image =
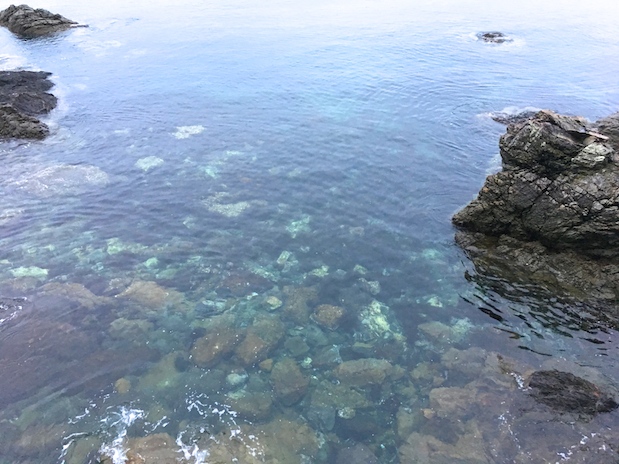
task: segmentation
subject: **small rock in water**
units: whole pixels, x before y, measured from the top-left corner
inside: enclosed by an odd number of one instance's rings
[[[513,40],[501,32],[495,31],[489,32],[481,32],[477,34],[478,39],[488,43],[494,43],[499,44],[507,42],[512,42]]]

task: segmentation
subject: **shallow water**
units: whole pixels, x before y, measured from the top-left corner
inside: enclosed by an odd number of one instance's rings
[[[497,169],[498,139],[505,129],[488,117],[494,111],[544,107],[597,120],[619,107],[617,5],[524,1],[510,7],[499,2],[276,2],[266,6],[249,3],[186,0],[173,6],[143,2],[83,3],[58,0],[37,4],[88,25],[48,39],[23,41],[0,29],[0,67],[51,70],[60,104],[50,117],[52,136],[42,143],[3,142],[2,151],[0,266],[2,305],[0,309],[0,462],[95,462],[103,452],[115,463],[125,462],[127,448],[161,448],[188,462],[207,462],[214,456],[231,456],[233,442],[240,462],[335,462],[344,448],[363,443],[381,462],[409,462],[430,436],[454,462],[612,462],[619,415],[611,412],[570,428],[545,416],[521,416],[533,410],[518,380],[533,368],[561,367],[614,385],[618,376],[616,331],[528,288],[506,297],[465,277],[471,267],[454,244],[450,216],[474,196],[488,173]],[[239,343],[211,362],[198,362],[200,341],[222,332]],[[347,380],[336,365],[365,359],[389,361],[391,371],[377,382],[379,363],[355,381]],[[459,395],[466,389],[479,393],[467,410],[450,409],[439,395]],[[478,42],[476,32],[500,29],[514,40],[500,45]],[[344,317],[331,327],[320,315],[320,305],[343,307]],[[251,333],[267,345],[255,358],[246,353]],[[163,433],[173,441],[146,444],[129,441]],[[477,455],[460,444],[476,436]],[[470,367],[461,367],[449,357],[470,358]],[[495,367],[498,353],[511,367]],[[285,435],[296,428],[304,438]],[[293,383],[282,387],[277,374]]]

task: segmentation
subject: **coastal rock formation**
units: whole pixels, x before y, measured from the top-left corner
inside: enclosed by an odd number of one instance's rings
[[[36,116],[49,113],[57,104],[57,97],[47,92],[55,85],[48,79],[51,73],[26,71],[0,71],[0,138],[44,139],[50,132],[46,124],[42,123]]]
[[[568,295],[613,301],[619,294],[619,286],[613,277],[619,270],[619,154],[619,113],[592,124],[582,118],[559,115],[550,111],[540,111],[529,119],[509,125],[500,142],[503,170],[488,177],[477,198],[453,216],[453,223],[461,229],[455,238],[482,273],[494,272],[503,278],[521,283],[533,282],[544,286],[560,288],[560,292]]]
[[[79,26],[76,22],[70,20],[58,14],[54,14],[44,9],[34,9],[26,5],[12,5],[0,12],[0,26],[6,27],[15,34],[23,38],[35,38],[49,35]]]

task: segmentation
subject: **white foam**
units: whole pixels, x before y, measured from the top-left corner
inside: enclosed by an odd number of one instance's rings
[[[113,464],[125,464],[127,461],[127,451],[124,446],[124,441],[127,435],[127,429],[138,420],[145,418],[145,411],[138,409],[131,409],[123,406],[118,413],[111,417],[107,417],[101,420],[101,422],[111,427],[116,427],[116,435],[111,443],[104,443],[100,449],[100,454],[107,456],[111,459]]]

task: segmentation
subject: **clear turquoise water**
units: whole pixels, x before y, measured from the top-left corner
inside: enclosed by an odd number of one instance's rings
[[[75,454],[76,438],[91,437],[93,450],[112,445],[130,420],[116,420],[133,408],[137,418],[129,437],[164,432],[186,439],[209,418],[209,411],[236,390],[225,383],[210,391],[204,380],[211,371],[195,366],[188,356],[193,345],[217,313],[232,314],[234,330],[243,330],[265,315],[281,318],[287,335],[268,356],[276,361],[293,355],[286,341],[296,336],[309,340],[317,330],[348,359],[384,358],[410,372],[423,363],[436,363],[447,349],[477,347],[511,356],[534,368],[551,358],[594,367],[611,380],[617,375],[615,331],[586,333],[567,316],[536,311],[545,301],[514,302],[479,288],[464,278],[468,264],[454,244],[450,216],[474,196],[486,175],[497,167],[498,138],[504,129],[487,115],[508,108],[548,108],[596,120],[619,107],[617,7],[601,2],[583,8],[580,2],[522,2],[509,6],[499,2],[277,2],[264,6],[243,1],[207,3],[187,0],[175,5],[115,2],[101,4],[49,1],[39,5],[91,26],[44,40],[21,41],[0,30],[0,66],[52,71],[60,106],[51,116],[52,136],[42,143],[2,142],[0,272],[2,296],[28,299],[0,315],[3,389],[0,404],[5,438],[0,450],[6,462],[41,462],[41,456],[57,456],[45,462],[90,462],[98,452]],[[407,437],[397,436],[397,406],[385,407],[385,395],[410,409],[427,409],[429,387],[414,378],[394,381],[390,395],[362,388],[381,427],[368,435],[339,425],[328,431],[308,422],[327,444],[309,462],[334,462],[337,449],[351,442],[366,443],[383,462],[396,462]],[[266,311],[263,300],[272,295],[290,304],[285,288],[315,287],[318,296],[309,306],[340,305],[353,315],[335,331],[289,318],[281,309]],[[42,190],[33,180],[43,169],[56,165],[94,166],[108,175],[102,182],[75,177]],[[280,417],[306,423],[313,383],[304,401],[290,407],[275,402],[270,417],[252,422],[258,431]],[[364,309],[372,299],[380,301],[392,329],[373,338],[363,328]],[[162,305],[128,297],[134,282],[154,282],[145,292],[157,300],[158,290],[175,293]],[[438,321],[452,327],[452,339],[439,342],[418,326]],[[515,40],[498,46],[477,41],[476,32],[500,29]],[[248,376],[270,392],[270,375],[256,366],[244,366]],[[311,366],[303,372],[316,382],[333,378],[330,369]],[[232,358],[213,368],[227,374],[241,367]],[[120,377],[131,382],[130,392],[122,396],[113,385]],[[157,365],[171,380],[143,380]],[[478,309],[492,306],[505,318],[499,323]],[[295,358],[316,357],[324,345],[308,343],[309,351]],[[418,388],[417,402],[397,390],[404,386]],[[165,372],[170,353],[186,361]],[[510,450],[499,450],[495,462],[511,462]],[[159,406],[166,420],[143,419]],[[201,395],[206,413],[188,407]],[[360,278],[381,284],[373,294]],[[133,321],[133,329],[115,331],[120,322]],[[399,354],[384,354],[382,338]],[[158,165],[141,169],[145,158]],[[493,427],[481,414],[478,422]],[[367,342],[362,351],[353,343]]]

